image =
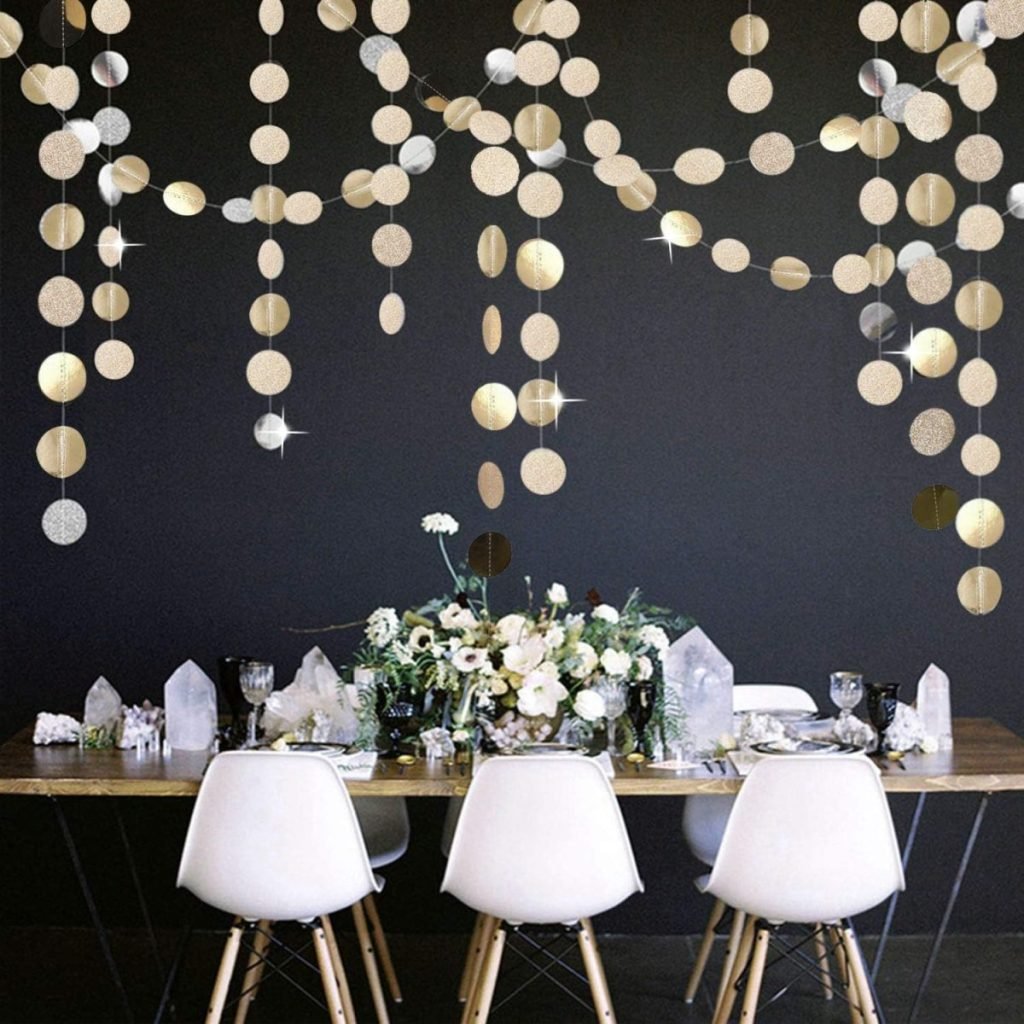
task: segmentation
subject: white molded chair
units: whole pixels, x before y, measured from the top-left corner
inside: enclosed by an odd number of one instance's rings
[[[741,943],[727,969],[729,980],[724,998],[717,1008],[713,1024],[725,1024],[731,1012],[738,984],[750,958],[741,1020],[753,1024],[770,937],[775,926],[782,923],[823,924],[836,939],[852,1009],[867,1024],[877,1024],[880,1016],[849,919],[879,904],[904,885],[899,847],[878,769],[863,756],[801,756],[764,758],[755,764],[736,799],[706,890],[747,916]]]
[[[352,803],[336,768],[324,758],[312,753],[240,751],[220,754],[209,764],[193,811],[181,859],[177,883],[208,904],[234,916],[206,1017],[208,1024],[220,1022],[246,923],[258,922],[253,952],[243,978],[243,990],[258,985],[270,931],[259,927],[275,921],[297,920],[310,926],[325,996],[333,1020],[350,1024],[354,1019],[349,989],[327,914],[358,903],[377,888]],[[243,994],[236,1019],[243,1019],[251,998]]]
[[[578,940],[598,1018],[613,1024],[615,1017],[589,917],[611,908],[643,888],[619,807],[607,777],[597,763],[582,756],[542,756],[491,757],[476,771],[456,827],[442,889],[485,916],[480,926],[479,955],[475,959],[462,1021],[487,1021],[506,937],[505,924],[578,924]]]

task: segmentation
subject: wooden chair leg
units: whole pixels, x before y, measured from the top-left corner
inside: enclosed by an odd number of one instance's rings
[[[833,988],[828,954],[823,925],[815,925],[814,942],[815,952],[819,967],[819,971],[824,999],[830,1002],[833,998]]]
[[[578,939],[587,976],[597,1019],[608,1024],[617,1024],[612,1006],[610,994],[599,952],[594,939],[592,927],[589,922],[582,923],[578,935]]]
[[[369,933],[365,913],[361,903],[356,903],[352,907],[356,933],[360,947],[365,970],[377,1018],[378,1024],[390,1024],[386,1001],[380,979],[374,946]]]
[[[863,1024],[863,1017],[860,1009],[861,1003],[860,994],[853,980],[839,929],[830,926],[828,930],[829,940],[832,945],[841,977],[844,985],[845,993],[849,1008],[851,1024]]]
[[[748,915],[743,930],[742,936],[732,970],[720,1004],[716,1009],[714,1024],[727,1024],[736,1000],[738,992],[738,983],[747,965],[753,944],[756,924],[756,919]]]
[[[491,933],[491,937],[484,962],[475,992],[467,1006],[471,1006],[470,1020],[475,1024],[485,1024],[488,1019],[499,972],[507,933],[499,920]]]
[[[859,946],[856,939],[850,929],[844,927],[841,932],[843,944],[855,986],[860,996],[860,1003],[861,1011],[865,1024],[881,1024]]]
[[[240,918],[235,918],[226,941],[206,1017],[207,1024],[220,1024],[227,995],[238,954],[243,932],[243,926]]]
[[[715,1015],[722,1003],[742,939],[743,932],[746,921],[746,913],[740,910],[735,910],[731,929],[726,949],[724,961],[715,1000]]]
[[[476,959],[482,949],[481,943],[482,933],[487,916],[481,913],[477,913],[469,944],[467,950],[463,970],[458,991],[458,999],[459,1003],[465,1003],[468,997]]]
[[[717,927],[725,914],[726,906],[723,900],[717,898],[710,914],[696,960],[689,979],[684,998],[687,1004],[692,1004],[694,1000],[708,961],[713,944]]]
[[[349,1024],[346,1019],[341,1000],[337,979],[334,972],[330,951],[321,921],[317,921],[312,930],[313,941],[321,976],[321,980],[330,1015],[330,1019],[338,1024]]]
[[[500,926],[500,920],[484,914],[477,947],[473,952],[473,959],[467,991],[467,1000],[464,1007],[461,1024],[466,1024],[471,1019],[476,992],[479,986],[483,968],[495,931]]]
[[[257,923],[252,948],[242,980],[242,993],[235,1013],[234,1024],[244,1024],[251,1004],[257,997],[264,970],[266,953],[270,943],[272,924],[269,920],[262,920]]]
[[[757,1006],[768,949],[770,933],[768,928],[762,927],[757,929],[756,939],[754,943],[749,970],[747,978],[740,1020],[742,1024],[755,1024]]]
[[[355,1024],[356,1020],[353,1001],[334,932],[332,921],[328,915],[324,915],[321,920],[341,998],[346,1024]]]
[[[379,957],[381,969],[392,1000],[396,1003],[401,1003],[403,998],[384,929],[382,927],[374,896],[371,892],[364,898],[363,902],[369,922],[371,931]]]
[[[596,964],[599,979],[605,991],[609,993],[609,1003],[610,1001],[610,991],[608,986],[599,946],[593,926],[591,918],[581,918],[580,925],[587,935],[590,943],[597,955]]]

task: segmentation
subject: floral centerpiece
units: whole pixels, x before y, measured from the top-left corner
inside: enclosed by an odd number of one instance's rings
[[[453,587],[452,591],[400,616],[395,608],[379,607],[367,618],[364,641],[356,655],[357,663],[381,669],[386,682],[385,705],[416,700],[422,711],[417,720],[421,726],[450,729],[454,743],[471,744],[480,729],[485,740],[501,749],[554,738],[586,740],[606,721],[610,741],[617,722],[624,736],[623,751],[642,746],[649,754],[658,743],[653,734],[665,719],[660,663],[673,637],[693,624],[686,617],[643,603],[635,589],[620,608],[610,605],[591,589],[585,603],[574,604],[562,583],[552,583],[537,602],[530,577],[526,577],[527,607],[495,618],[488,605],[486,580],[458,569],[452,563],[444,539],[458,532],[458,522],[445,512],[423,517],[422,530],[435,536]]]

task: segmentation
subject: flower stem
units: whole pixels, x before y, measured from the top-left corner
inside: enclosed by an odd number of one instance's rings
[[[446,566],[454,582],[457,591],[460,585],[459,580],[450,560],[446,547],[443,534],[438,533],[438,543]]]

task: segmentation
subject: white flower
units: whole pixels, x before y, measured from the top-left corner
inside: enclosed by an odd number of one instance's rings
[[[522,715],[535,716],[544,715],[552,718],[557,712],[559,702],[568,696],[568,692],[556,676],[542,668],[538,668],[527,675],[518,693],[517,708]]]
[[[601,604],[594,608],[592,612],[592,618],[602,620],[614,625],[619,622],[619,612],[612,606],[605,604]]]
[[[652,647],[660,654],[667,650],[670,645],[669,638],[663,628],[655,625],[645,625],[640,630],[638,634],[638,639],[641,645]]]
[[[547,651],[543,638],[539,636],[528,637],[523,644],[513,644],[505,648],[502,653],[504,666],[512,672],[525,676],[539,666],[544,659]]]
[[[932,754],[938,751],[939,746],[936,738],[931,736],[926,736],[919,745],[922,753],[927,754]]]
[[[432,648],[434,644],[434,633],[432,629],[424,626],[416,626],[411,631],[408,642],[409,647],[414,651],[424,651]]]
[[[421,524],[423,530],[428,533],[453,535],[459,530],[459,523],[450,515],[446,513],[433,513],[423,517]]]
[[[465,646],[459,649],[453,656],[452,663],[456,669],[464,673],[476,671],[486,666],[490,668],[487,650]]]
[[[636,658],[637,676],[638,681],[646,681],[652,678],[653,672],[653,664],[648,656],[641,655]]]
[[[395,608],[379,607],[368,617],[365,633],[367,637],[374,646],[382,649],[398,636],[400,625]]]
[[[490,686],[490,691],[492,695],[501,696],[508,692],[509,687],[507,682],[501,675],[496,675],[491,679]]]
[[[601,666],[608,675],[614,677],[624,677],[629,671],[632,660],[630,654],[609,648],[602,653],[600,660]]]
[[[454,743],[463,743],[469,740],[469,734],[467,730],[459,728],[453,731],[451,735],[451,738]]]
[[[390,650],[393,656],[395,657],[399,664],[404,666],[414,664],[414,660],[413,653],[407,644],[397,640],[392,643]]]
[[[585,616],[581,613],[568,613],[564,619],[565,628],[572,630],[581,630],[585,624]]]
[[[468,608],[461,607],[458,603],[452,602],[440,613],[439,618],[440,625],[447,630],[454,630],[472,628],[478,624],[473,612]]]
[[[566,635],[564,628],[557,624],[551,626],[544,635],[545,644],[549,652],[554,651],[561,647],[565,641]]]
[[[572,660],[576,663],[570,670],[570,675],[577,679],[583,679],[592,673],[598,665],[598,657],[594,648],[588,643],[581,641],[576,644]]]
[[[604,698],[600,694],[589,688],[583,688],[578,691],[573,703],[574,713],[583,720],[592,722],[604,718],[606,709]]]
[[[565,586],[559,583],[552,583],[547,592],[547,599],[550,604],[554,606],[559,606],[569,604],[568,594]]]
[[[530,624],[525,616],[518,614],[508,614],[499,619],[496,625],[497,631],[503,642],[507,645],[519,644],[530,633]]]

